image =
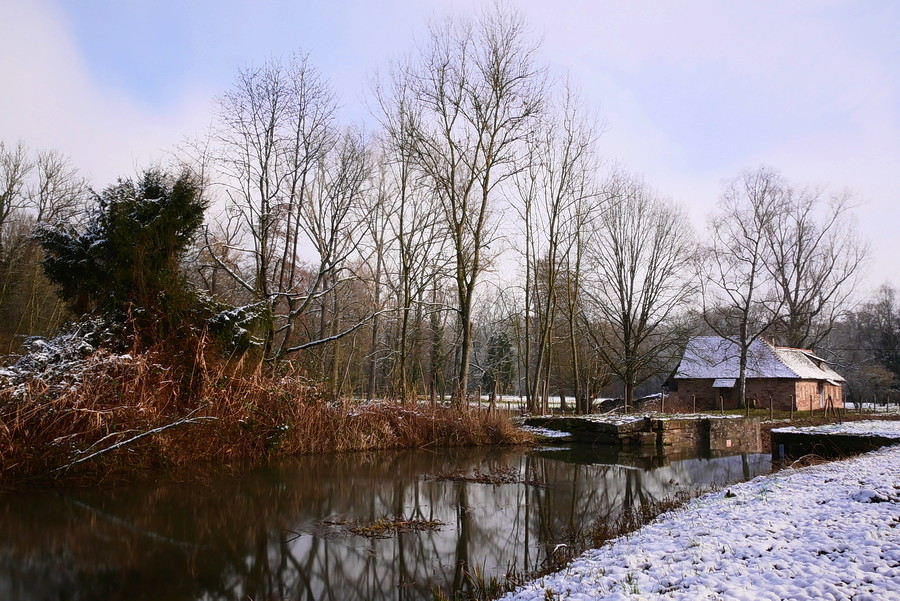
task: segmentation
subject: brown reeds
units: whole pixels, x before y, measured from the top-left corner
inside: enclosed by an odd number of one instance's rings
[[[413,532],[432,531],[440,530],[447,523],[436,520],[421,519],[412,517],[401,517],[385,515],[372,521],[362,521],[358,520],[350,521],[337,518],[327,519],[319,524],[326,527],[335,527],[343,531],[368,538],[389,538],[397,534]]]
[[[0,485],[29,479],[78,477],[93,480],[112,474],[138,473],[163,467],[191,465],[200,462],[224,462],[266,459],[279,456],[340,451],[530,442],[530,436],[514,427],[507,419],[495,413],[414,404],[326,402],[312,383],[295,374],[270,375],[263,367],[207,361],[201,350],[188,369],[169,367],[153,353],[117,356],[100,350],[81,362],[76,373],[67,373],[65,384],[34,378],[19,385],[0,389]]]

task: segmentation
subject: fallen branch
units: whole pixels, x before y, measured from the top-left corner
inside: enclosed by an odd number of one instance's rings
[[[109,446],[84,457],[78,459],[66,465],[51,470],[51,473],[62,471],[70,468],[78,464],[89,460],[102,454],[125,446],[148,435],[156,434],[173,427],[184,424],[198,423],[202,421],[216,420],[216,417],[210,416],[190,417],[199,409],[196,409],[186,416],[173,422],[141,433],[128,439]]]

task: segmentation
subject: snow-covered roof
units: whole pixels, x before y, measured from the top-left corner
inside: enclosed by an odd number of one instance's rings
[[[832,380],[836,382],[841,382],[845,379],[835,372],[822,358],[818,357],[808,350],[782,347],[775,347],[775,350],[782,362],[784,363],[802,379],[821,379]]]
[[[829,380],[841,383],[845,379],[831,369],[825,361],[807,350],[773,346],[762,339],[757,339],[749,347],[747,359],[747,378],[775,378]],[[739,345],[728,339],[716,336],[697,336],[689,340],[682,359],[674,375],[675,379],[712,379],[716,380],[735,379],[739,377]]]

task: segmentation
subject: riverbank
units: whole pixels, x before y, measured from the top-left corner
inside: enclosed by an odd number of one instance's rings
[[[467,446],[529,443],[535,437],[516,428],[503,413],[423,404],[333,402],[323,397],[315,385],[294,373],[272,375],[263,369],[231,364],[195,361],[190,373],[166,366],[151,354],[119,355],[98,351],[84,358],[51,362],[27,372],[7,370],[0,376],[0,486],[11,486],[27,481],[78,480],[86,485],[113,477],[127,479],[186,465],[270,460],[279,457],[316,453],[439,446]]]
[[[900,447],[891,447],[851,459],[798,469],[788,469],[700,497],[644,528],[582,555],[565,569],[539,579],[502,598],[507,601],[652,599],[787,599],[806,600],[833,599],[876,600],[900,596]]]

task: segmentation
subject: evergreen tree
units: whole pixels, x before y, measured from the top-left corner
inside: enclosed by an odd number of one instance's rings
[[[494,390],[495,384],[499,385],[499,389],[501,393],[508,391],[514,377],[514,360],[512,343],[506,332],[496,331],[491,334],[488,344],[484,370],[481,384],[483,388],[488,391]]]
[[[58,286],[61,297],[77,315],[100,314],[119,323],[130,317],[143,335],[150,334],[152,339],[171,332],[201,306],[179,271],[180,259],[201,226],[206,205],[195,182],[186,172],[174,177],[156,169],[146,171],[138,181],[122,179],[95,196],[96,206],[83,231],[62,227],[38,226],[35,236],[44,250],[43,268],[48,278]]]

